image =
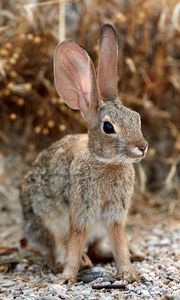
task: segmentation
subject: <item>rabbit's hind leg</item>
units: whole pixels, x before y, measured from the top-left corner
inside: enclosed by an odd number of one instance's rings
[[[55,239],[53,235],[48,228],[44,224],[42,216],[37,216],[31,208],[27,208],[29,209],[23,209],[23,228],[27,241],[31,243],[34,247],[37,250],[43,255],[50,264],[52,266],[53,264],[54,266],[56,253],[55,252]]]
[[[88,269],[89,268],[93,267],[93,264],[90,258],[86,252],[84,251],[82,255],[81,261],[80,264],[80,270]]]
[[[55,272],[62,272],[64,266],[65,258],[66,252],[65,254],[66,242],[66,237],[68,233],[69,226],[68,215],[64,213],[65,214],[63,214],[58,211],[54,211],[52,212],[47,214],[43,214],[41,217],[41,221],[44,229],[45,227],[51,237],[49,241],[50,241],[49,250],[50,248],[51,257],[54,265],[53,270]]]

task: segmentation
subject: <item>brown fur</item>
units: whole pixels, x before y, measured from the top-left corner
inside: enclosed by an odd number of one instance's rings
[[[93,244],[97,246],[97,241],[105,236],[108,231],[110,237],[118,273],[132,271],[129,259],[129,254],[124,229],[133,191],[134,179],[134,169],[132,163],[140,161],[145,156],[147,149],[147,143],[144,139],[142,134],[139,114],[123,106],[117,95],[117,70],[115,66],[117,63],[117,41],[114,29],[109,25],[104,25],[102,32],[98,73],[99,82],[97,82],[93,64],[85,50],[73,42],[65,42],[57,46],[55,54],[55,80],[58,91],[68,105],[75,109],[80,109],[82,114],[88,125],[88,134],[68,135],[40,153],[22,184],[21,199],[23,210],[25,232],[30,240],[41,248],[43,252],[54,257],[54,261],[60,263],[64,269],[62,276],[64,280],[76,279],[84,249],[88,246]],[[110,122],[114,129],[112,133],[106,133],[104,127],[106,122]],[[116,50],[110,50],[115,46]],[[110,63],[112,59],[113,69]]]
[[[110,227],[109,230],[110,238],[112,242],[112,246],[115,260],[117,271],[118,273],[122,272],[126,272],[130,270],[131,266],[130,265],[130,258],[126,236],[124,230],[124,226],[121,224],[117,223],[113,223]]]
[[[79,269],[81,258],[83,253],[83,249],[87,238],[87,230],[85,226],[81,229],[77,228],[72,219],[70,222],[69,238],[68,239],[66,251],[67,251],[65,263],[65,267],[63,273],[63,279],[67,280],[72,279],[76,279],[77,274]]]

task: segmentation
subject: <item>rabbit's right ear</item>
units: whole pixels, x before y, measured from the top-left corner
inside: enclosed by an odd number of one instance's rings
[[[84,49],[74,42],[64,42],[58,45],[55,52],[54,61],[54,68],[55,84],[60,97],[62,97],[66,104],[72,108],[81,110],[84,118],[90,123],[96,112],[98,107],[99,96],[99,92],[94,68],[93,64],[88,54]]]

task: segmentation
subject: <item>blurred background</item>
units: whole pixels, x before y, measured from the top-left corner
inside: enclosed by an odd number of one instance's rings
[[[138,111],[141,115],[144,135],[148,141],[150,146],[147,157],[143,162],[135,166],[137,175],[136,190],[132,215],[151,205],[157,212],[164,212],[177,218],[178,199],[180,195],[179,182],[180,169],[179,165],[180,159],[180,83],[179,79],[180,55],[180,3],[176,0],[111,0],[80,0],[73,1],[45,0],[41,1],[35,0],[21,1],[1,0],[0,5],[0,179],[7,181],[18,190],[21,178],[39,151],[68,133],[86,132],[86,125],[78,112],[68,108],[58,96],[55,89],[53,74],[53,53],[58,42],[67,39],[72,39],[82,45],[88,52],[97,67],[99,30],[101,25],[107,22],[113,23],[119,34],[119,94],[125,105]],[[0,192],[1,200],[6,198],[8,192],[1,186]],[[8,197],[13,198],[12,189]]]

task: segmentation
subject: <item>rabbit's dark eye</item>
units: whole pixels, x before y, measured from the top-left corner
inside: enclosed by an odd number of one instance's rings
[[[106,134],[111,134],[115,133],[114,127],[113,126],[110,122],[106,121],[105,121],[103,125],[103,129]]]

